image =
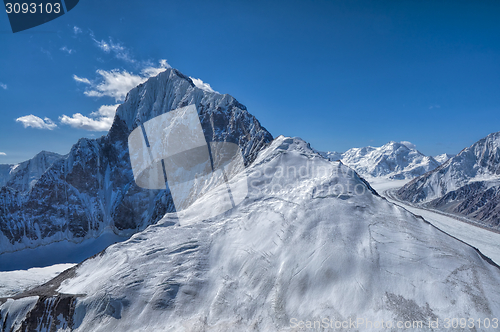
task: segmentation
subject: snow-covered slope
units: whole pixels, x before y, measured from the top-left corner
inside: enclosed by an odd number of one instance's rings
[[[432,157],[425,156],[417,150],[402,143],[398,143],[392,141],[381,147],[373,147],[353,148],[341,154],[336,152],[318,152],[323,156],[333,161],[340,160],[345,164],[352,168],[362,176],[366,178],[377,177],[383,177],[391,179],[410,179],[421,175],[437,167],[440,164]]]
[[[118,107],[112,127],[107,135],[97,139],[82,138],[72,148],[68,155],[56,161],[34,183],[29,172],[17,174],[11,181],[14,185],[0,188],[0,253],[63,240],[78,242],[101,235],[105,229],[112,229],[116,234],[126,236],[138,231],[161,219],[166,212],[175,210],[168,190],[147,190],[139,188],[134,181],[129,158],[127,141],[129,133],[142,123],[156,116],[187,105],[194,104],[199,114],[206,141],[230,142],[238,144],[243,153],[246,164],[250,163],[261,148],[271,141],[272,137],[248,111],[232,96],[208,91],[197,88],[191,79],[174,69],[170,68],[128,92],[125,103]],[[30,172],[40,170],[37,165],[30,168]]]
[[[56,160],[63,159],[63,156],[52,152],[42,151],[33,158],[19,164],[12,165],[10,164],[0,164],[0,187],[6,186],[6,185],[20,191],[28,191]]]
[[[241,204],[219,216],[205,220],[196,220],[197,213],[218,204],[218,189],[197,201],[188,211],[193,218],[179,222],[174,213],[168,213],[161,221],[126,241],[109,247],[101,254],[86,261],[43,286],[3,303],[0,307],[0,324],[8,331],[134,331],[304,331],[297,326],[299,321],[326,321],[330,330],[359,331],[403,331],[398,322],[423,325],[413,329],[420,331],[443,331],[446,318],[459,317],[490,321],[500,315],[500,269],[476,250],[438,230],[422,219],[380,197],[354,172],[339,162],[330,162],[313,151],[300,139],[280,137],[261,153],[250,167],[230,180],[235,182],[248,181],[250,188],[249,196]],[[352,321],[360,323],[354,328],[336,329],[334,324]],[[429,320],[439,320],[439,328],[428,328]],[[461,331],[479,331],[475,328],[466,327]],[[370,329],[367,321],[379,323]]]
[[[415,179],[399,190],[398,194],[400,198],[415,203],[426,203],[427,206],[465,215],[481,221],[489,226],[500,227],[500,132],[491,134],[465,149],[442,165],[431,172]]]
[[[342,153],[334,151],[329,151],[325,152],[319,151],[315,151],[325,158],[331,161],[337,161],[342,159]]]
[[[30,160],[11,166],[8,177],[4,185],[9,187],[18,191],[27,191],[33,187],[40,178],[48,169],[53,164],[57,161],[65,157],[56,153],[46,151],[42,151]]]
[[[43,268],[33,268],[26,270],[20,270],[4,272],[0,272],[0,297],[7,297],[24,292],[46,282],[52,279],[64,271],[74,266],[76,264],[59,264]]]
[[[438,155],[433,158],[439,163],[442,164],[448,160],[454,157],[456,155],[452,154],[445,153]]]

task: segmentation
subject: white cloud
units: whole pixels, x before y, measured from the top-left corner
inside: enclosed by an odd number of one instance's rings
[[[172,67],[168,64],[166,59],[162,59],[158,62],[160,63],[160,67],[163,68],[170,68]]]
[[[135,61],[131,56],[129,50],[121,44],[119,43],[114,43],[112,39],[110,37],[108,42],[104,40],[99,41],[92,37],[98,48],[99,48],[106,53],[110,53],[113,52],[113,53],[117,59],[123,60],[127,62],[134,63],[135,63]]]
[[[81,83],[83,83],[91,85],[90,79],[89,81],[87,78],[81,78],[76,75],[73,75],[73,79],[78,82]]]
[[[69,54],[71,54],[75,52],[73,49],[70,49],[65,46],[64,45],[61,49],[60,47],[60,50],[68,53]]]
[[[0,156],[5,156],[8,155],[4,152],[0,152]]]
[[[114,105],[102,105],[99,110],[90,114],[90,118],[79,113],[74,114],[71,116],[63,115],[59,118],[61,123],[69,125],[76,128],[92,131],[105,131],[109,130],[113,122],[114,116],[117,108],[119,104]]]
[[[210,84],[206,83],[204,83],[201,79],[197,79],[192,77],[190,77],[193,82],[195,85],[197,87],[203,90],[210,92],[216,92],[211,88]]]
[[[116,102],[123,101],[129,91],[138,85],[146,81],[150,77],[155,76],[169,67],[168,63],[164,60],[161,60],[158,68],[151,65],[147,66],[142,70],[140,75],[133,74],[125,70],[120,71],[116,69],[108,71],[102,70],[97,70],[97,74],[101,77],[95,81],[91,81],[86,78],[82,78],[75,75],[73,77],[75,81],[90,85],[89,89],[84,92],[87,96],[94,97],[110,97],[114,98]]]
[[[134,63],[135,61],[131,56],[129,50],[125,48],[125,47],[118,43],[116,45],[110,38],[110,46],[115,55],[117,59],[123,60],[127,62]]]
[[[8,86],[5,84],[0,82],[0,87],[5,90],[7,90]]]
[[[24,128],[31,127],[39,129],[45,129],[52,130],[58,126],[50,119],[46,117],[43,119],[39,117],[35,116],[31,114],[26,116],[20,117],[16,119],[16,122],[20,122],[23,124]]]
[[[77,35],[81,33],[82,33],[82,29],[76,26],[74,26],[73,29],[74,34]]]
[[[410,149],[416,149],[416,145],[408,141],[401,141],[400,143],[404,145]]]
[[[159,65],[160,66],[156,67],[150,63],[147,63],[145,69],[144,67],[141,71],[142,76],[147,78],[156,76],[160,73],[164,71],[166,69],[171,67],[164,58],[159,61]]]
[[[99,97],[107,96],[115,98],[116,101],[122,101],[130,90],[145,81],[143,77],[129,73],[125,70],[121,71],[115,70],[108,71],[102,70],[97,70],[97,72],[102,78],[101,82],[97,85],[93,84],[91,89],[85,92],[86,96]]]
[[[442,107],[439,105],[432,105],[428,107],[430,108],[428,109],[438,109]]]
[[[102,50],[107,53],[109,53],[111,49],[108,43],[106,43],[103,39],[102,41],[98,41],[94,39],[95,42],[98,47]]]

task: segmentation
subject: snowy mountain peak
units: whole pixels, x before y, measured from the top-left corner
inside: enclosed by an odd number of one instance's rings
[[[256,158],[259,151],[273,140],[272,136],[246,108],[230,95],[224,95],[198,88],[191,79],[174,69],[169,68],[130,91],[124,103],[118,107],[112,126],[107,135],[94,139],[82,138],[74,145],[68,155],[56,160],[49,168],[48,163],[57,157],[42,152],[29,162],[29,172],[25,174],[16,169],[15,182],[11,185],[19,191],[14,193],[7,189],[0,191],[0,214],[4,218],[0,226],[0,253],[66,240],[76,242],[98,237],[110,230],[118,235],[129,236],[160,220],[165,213],[175,211],[171,194],[167,188],[160,190],[149,190],[138,187],[134,180],[128,148],[128,138],[132,130],[141,124],[167,112],[189,105],[196,107],[206,142],[228,142],[238,144],[246,166]]]
[[[320,153],[327,158],[339,158],[342,162],[355,170],[364,177],[386,177],[394,179],[409,179],[421,175],[440,165],[434,158],[426,156],[410,146],[415,146],[409,142],[398,142],[392,141],[380,147],[373,147],[369,146],[361,148],[353,148],[340,155],[336,153]]]
[[[45,151],[41,151],[31,159],[16,165],[9,165],[8,169],[2,179],[3,185],[22,192],[25,192],[31,189],[44,173],[57,161],[63,158],[64,156],[53,152]],[[0,168],[1,173],[2,168]]]
[[[431,179],[437,176],[444,176],[443,182],[440,186],[440,190],[434,191],[432,195],[427,195],[426,200],[437,198],[445,193],[459,188],[469,183],[479,181],[495,180],[500,178],[500,131],[489,135],[470,146],[464,149],[458,154],[447,161],[432,173],[428,175]]]
[[[468,153],[472,153],[475,156],[476,162],[475,166],[480,174],[490,174],[493,176],[500,176],[500,132],[496,132],[489,135],[483,139],[474,144],[471,148],[461,151],[456,157],[467,158]]]
[[[281,135],[272,141],[271,148],[267,150],[273,150],[272,147],[276,147],[276,150],[291,151],[297,151],[306,154],[311,155],[316,154],[315,150],[309,144],[299,137],[288,137]]]
[[[144,83],[131,90],[127,95],[124,103],[117,108],[116,117],[124,121],[130,131],[134,129],[139,125],[157,116],[178,108],[193,104],[197,105],[198,111],[201,115],[205,109],[212,109],[218,112],[230,112],[233,108],[237,108],[242,112],[246,112],[246,107],[238,102],[235,98],[227,94],[221,94],[216,92],[201,84],[200,81],[194,81],[177,70],[173,68],[169,68],[158,75],[149,79]]]
[[[435,160],[441,164],[445,163],[447,161],[457,155],[454,154],[444,153],[436,156],[434,156],[434,158]]]
[[[407,144],[401,143],[403,142],[390,141],[390,142],[382,146],[382,148],[398,150],[396,149],[404,148],[409,149],[411,150],[415,148],[410,148]]]

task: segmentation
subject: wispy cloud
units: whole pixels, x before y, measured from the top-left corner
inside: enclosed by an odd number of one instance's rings
[[[0,152],[0,156],[5,156],[8,155],[4,152]]]
[[[129,50],[124,46],[120,43],[116,43],[109,37],[109,41],[101,40],[100,41],[94,38],[93,34],[91,34],[92,38],[95,42],[96,46],[106,53],[113,53],[117,59],[119,59],[131,63],[135,63],[136,61],[132,57]]]
[[[81,78],[76,75],[73,75],[73,79],[78,82],[81,83],[83,83],[91,85],[91,83],[89,79],[85,78]]]
[[[95,42],[98,47],[102,50],[107,53],[109,53],[111,49],[110,45],[106,42],[104,40],[98,41],[94,39]]]
[[[432,105],[430,106],[429,107],[430,111],[432,109],[438,109],[442,107],[439,105]]]
[[[167,68],[168,68],[172,67],[168,64],[166,59],[161,59],[159,62],[159,66],[156,67],[155,65],[150,62],[147,62],[144,66],[144,67],[141,71],[141,75],[146,78],[157,76],[157,75],[162,72]]]
[[[90,97],[110,97],[114,99],[116,103],[122,102],[129,91],[145,81],[149,78],[157,75],[170,67],[166,60],[160,60],[158,64],[154,64],[148,61],[136,61],[132,55],[129,49],[119,42],[115,42],[110,36],[108,39],[97,39],[92,30],[89,30],[89,34],[95,46],[104,53],[112,55],[116,58],[131,64],[134,70],[126,69],[114,69],[110,70],[98,69],[95,77],[88,78],[76,75],[73,75],[73,79],[79,84],[85,84],[86,88],[84,94]],[[107,131],[111,127],[118,104],[114,105],[102,105],[99,110],[88,115],[77,113],[70,115],[64,114],[58,118],[61,123],[76,128],[92,131]]]
[[[60,47],[60,50],[69,54],[71,54],[75,52],[76,52],[76,51],[65,46],[64,45],[61,49]]]
[[[0,82],[0,88],[5,89],[3,90],[7,90],[8,86],[5,84]]]
[[[15,122],[19,122],[23,124],[24,128],[31,127],[39,129],[43,129],[52,130],[58,126],[50,119],[46,117],[43,119],[34,115],[31,114],[29,115],[17,118]]]
[[[79,34],[82,33],[82,29],[76,26],[74,26],[73,28],[73,32],[76,36],[77,35]]]
[[[62,115],[59,119],[61,123],[69,125],[76,128],[92,131],[105,131],[109,130],[113,122],[114,116],[117,108],[119,104],[114,105],[102,105],[99,110],[90,114],[90,118],[79,113],[73,114],[71,117],[66,115]]]
[[[95,80],[91,80],[73,75],[73,79],[78,82],[88,84],[89,88],[84,92],[87,96],[94,97],[112,97],[117,102],[123,101],[127,93],[136,86],[146,81],[150,77],[155,76],[169,67],[168,63],[164,60],[161,60],[158,67],[149,65],[141,70],[140,74],[134,74],[124,70],[121,71],[116,69],[108,71],[104,70],[96,70],[99,77]]]

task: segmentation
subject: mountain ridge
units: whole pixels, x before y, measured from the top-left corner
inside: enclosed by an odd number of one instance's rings
[[[343,153],[333,152],[318,152],[323,156],[331,160],[341,160],[343,163],[352,168],[361,175],[368,178],[375,177],[385,177],[391,179],[410,179],[423,174],[439,166],[439,163],[432,157],[426,156],[414,148],[408,147],[409,143],[391,141],[380,147],[374,147],[368,146],[360,148],[352,148]]]
[[[56,161],[63,158],[65,156],[52,152],[43,150],[35,155],[34,157],[18,164],[4,164],[0,165],[0,187],[8,186],[19,191],[28,191],[48,168]]]
[[[251,163],[260,149],[272,140],[272,136],[234,97],[200,89],[195,86],[191,79],[175,69],[170,68],[133,89],[128,93],[124,103],[119,106],[108,134],[97,139],[81,138],[71,149],[68,155],[52,164],[40,177],[29,191],[20,191],[10,187],[0,187],[0,253],[7,252],[63,240],[78,242],[98,236],[109,226],[117,235],[128,236],[161,219],[166,212],[175,211],[169,190],[144,190],[135,185],[128,154],[128,135],[132,129],[144,122],[168,111],[191,104],[196,105],[206,140],[230,142],[240,145],[246,165]]]
[[[413,180],[398,191],[399,198],[414,203],[427,205],[431,207],[473,218],[491,227],[498,228],[500,224],[500,211],[498,207],[500,202],[500,131],[489,135],[464,149],[454,157],[448,160],[431,172]]]

